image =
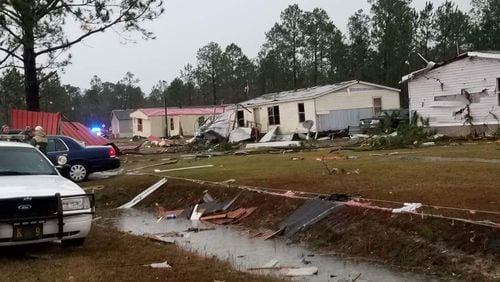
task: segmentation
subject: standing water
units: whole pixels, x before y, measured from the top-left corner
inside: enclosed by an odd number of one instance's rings
[[[216,226],[200,222],[181,219],[157,221],[156,217],[151,213],[133,209],[129,209],[121,211],[118,216],[107,220],[116,229],[137,235],[150,234],[182,234],[182,236],[171,237],[177,245],[187,250],[195,252],[205,256],[214,256],[222,260],[228,261],[238,270],[245,271],[249,268],[260,267],[272,260],[278,261],[280,266],[317,267],[318,271],[317,275],[295,278],[300,281],[429,281],[429,277],[425,277],[410,273],[392,271],[385,267],[367,263],[359,263],[349,260],[331,256],[316,255],[302,247],[294,245],[287,245],[283,240],[267,240],[250,238],[248,233],[235,226]],[[268,270],[259,270],[264,274],[280,274],[280,271]],[[197,232],[185,232],[190,228],[211,229]]]

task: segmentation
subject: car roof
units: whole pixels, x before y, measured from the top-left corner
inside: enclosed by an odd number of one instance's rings
[[[4,141],[0,141],[0,147],[20,147],[29,148],[33,148],[33,146],[29,144],[20,142]]]

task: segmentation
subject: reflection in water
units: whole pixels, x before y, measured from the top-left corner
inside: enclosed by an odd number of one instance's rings
[[[350,281],[359,276],[356,281],[429,281],[429,277],[425,277],[410,273],[402,273],[389,270],[381,266],[365,263],[358,263],[348,260],[330,256],[315,255],[306,249],[295,245],[288,245],[280,240],[266,240],[249,238],[249,234],[234,226],[218,226],[213,230],[194,232],[183,232],[189,228],[210,228],[215,226],[201,222],[180,219],[172,220],[163,220],[158,223],[154,215],[143,211],[131,209],[124,211],[116,217],[109,220],[109,224],[120,230],[138,235],[147,234],[171,234],[164,239],[174,241],[178,246],[205,256],[215,256],[220,259],[229,261],[235,268],[244,271],[248,268],[262,266],[273,259],[278,260],[281,266],[292,266],[309,267],[314,266],[318,268],[318,274],[297,279],[299,281]],[[280,273],[277,271],[271,271],[267,270],[260,273]],[[182,236],[175,236],[177,232]]]

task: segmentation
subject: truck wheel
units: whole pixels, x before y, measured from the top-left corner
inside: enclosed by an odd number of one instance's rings
[[[64,247],[74,247],[83,246],[85,241],[85,238],[79,238],[75,239],[71,239],[63,240],[61,241],[61,245]]]
[[[88,177],[89,173],[88,167],[83,163],[81,162],[76,162],[71,164],[68,173],[69,178],[73,181],[76,182],[80,182],[84,180]]]

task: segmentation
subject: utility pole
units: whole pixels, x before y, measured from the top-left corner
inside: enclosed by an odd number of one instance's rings
[[[168,118],[167,113],[168,115],[167,108],[167,102],[166,91],[164,91],[163,96],[164,104],[165,120],[166,137],[169,138],[169,129]]]

